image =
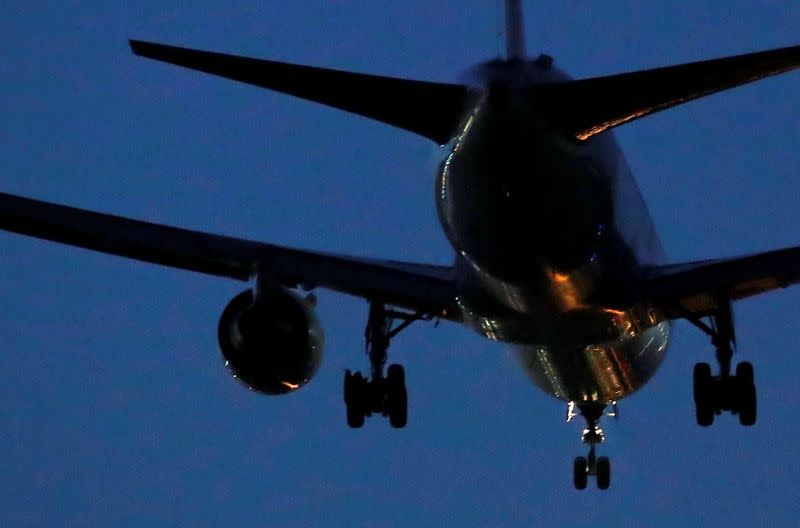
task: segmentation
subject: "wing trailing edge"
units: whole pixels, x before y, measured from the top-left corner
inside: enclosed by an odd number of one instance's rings
[[[280,92],[363,116],[415,133],[441,144],[448,143],[460,120],[469,94],[465,86],[379,76],[258,59],[141,41],[130,40],[131,49],[137,55]]]
[[[701,317],[709,314],[719,307],[720,300],[736,301],[800,283],[800,247],[792,247],[739,257],[666,265],[645,269],[640,291],[648,301],[657,304],[672,318],[683,317],[688,314]]]
[[[345,256],[291,248],[141,221],[7,194],[0,192],[0,230],[7,231],[155,264],[244,281],[263,274],[287,287],[310,285],[369,299],[381,299],[387,304],[434,313],[446,312],[451,319],[459,316],[455,306],[455,279],[452,267]]]
[[[580,140],[584,140],[617,126],[698,98],[798,68],[800,64],[800,45],[785,48],[602,77],[536,86],[532,90],[531,97],[555,126]]]

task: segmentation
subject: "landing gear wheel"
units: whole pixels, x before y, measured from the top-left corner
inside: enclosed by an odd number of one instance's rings
[[[713,423],[715,416],[727,411],[738,416],[741,425],[750,426],[755,425],[757,414],[757,397],[752,363],[742,362],[737,365],[734,374],[732,367],[732,360],[736,345],[731,299],[723,293],[716,298],[716,309],[706,316],[698,316],[686,313],[685,318],[709,336],[716,350],[716,357],[719,368],[717,376],[711,377],[709,365],[701,362],[694,367],[694,395],[698,425],[708,426]]]
[[[747,362],[737,364],[735,381],[736,385],[736,393],[738,401],[738,413],[740,424],[746,426],[751,426],[756,423],[757,413],[757,402],[756,391],[754,383],[754,375],[752,363]]]
[[[696,418],[698,425],[705,427],[712,425],[714,420],[713,395],[712,389],[714,381],[711,375],[711,366],[707,363],[699,363],[695,365],[693,375],[693,386],[696,411]]]
[[[740,424],[744,426],[751,426],[755,424],[757,419],[757,413],[756,392],[754,384],[738,388],[741,392],[739,393],[740,400],[739,418]]]
[[[365,420],[365,416],[361,409],[357,408],[353,406],[347,406],[347,422],[349,427],[354,428],[361,428],[364,424]]]
[[[401,365],[397,364],[393,364],[388,367],[387,372],[387,379],[389,383],[390,388],[394,385],[400,387],[405,387],[405,376],[404,369]]]
[[[742,362],[737,365],[736,370],[736,378],[737,382],[744,384],[754,385],[754,372],[753,365],[749,362]]]
[[[406,426],[407,422],[407,391],[405,385],[405,374],[402,365],[393,364],[388,368],[386,382],[386,405],[390,423],[393,428],[402,428]]]
[[[434,319],[435,314],[423,311],[410,312],[399,309],[388,308],[379,300],[371,300],[367,324],[364,334],[366,342],[366,352],[370,362],[370,371],[367,378],[358,372],[354,374],[348,370],[345,375],[344,392],[347,409],[348,423],[352,427],[362,427],[365,417],[380,415],[388,417],[392,428],[403,428],[407,425],[408,402],[404,368],[396,363],[385,369],[391,339],[414,322],[422,320],[427,321]]]
[[[577,490],[581,490],[586,489],[588,477],[588,463],[586,457],[580,456],[575,458],[573,466],[573,477],[574,485]]]
[[[352,428],[359,428],[364,425],[365,417],[365,381],[360,373],[352,374],[348,369],[345,374],[344,383],[344,397],[346,406],[347,420],[348,425]]]
[[[748,362],[742,362],[737,365],[735,377],[737,406],[740,424],[746,426],[751,426],[755,424],[757,415],[757,406],[756,391],[754,383],[754,370],[752,364]]]
[[[596,480],[598,488],[602,490],[608,489],[610,485],[610,462],[608,457],[602,456],[597,459],[596,466]]]

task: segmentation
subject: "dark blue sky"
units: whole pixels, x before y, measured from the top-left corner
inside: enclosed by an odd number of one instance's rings
[[[215,330],[221,309],[244,285],[0,233],[0,341],[4,360],[0,373],[0,526],[577,526],[710,526],[788,525],[798,517],[800,410],[800,289],[778,292],[736,305],[741,357],[755,362],[760,402],[759,424],[745,431],[728,415],[707,431],[694,425],[690,378],[693,362],[713,359],[706,337],[681,322],[664,367],[649,386],[620,405],[621,420],[607,426],[613,471],[612,490],[576,492],[571,487],[571,458],[585,451],[578,441],[581,424],[563,424],[564,406],[533,388],[505,349],[456,326],[419,324],[395,340],[391,356],[407,366],[411,410],[408,429],[396,431],[377,418],[357,432],[346,428],[340,383],[345,367],[366,367],[362,339],[366,303],[321,291],[319,313],[327,332],[327,358],[319,375],[304,391],[282,398],[263,398],[242,389],[227,376],[218,355]],[[162,2],[18,2],[0,7],[4,51],[0,65],[0,186],[1,190],[133,217],[289,245],[369,256],[448,263],[452,255],[434,217],[433,168],[438,150],[411,134],[291,98],[136,58],[129,53],[126,38],[134,37],[316,65],[433,80],[455,81],[467,66],[496,54],[496,5],[488,0],[376,2],[199,2],[165,8]],[[674,261],[740,254],[799,244],[800,74],[789,74],[681,107],[621,128],[617,132]],[[800,6],[793,2],[537,2],[527,6],[529,51],[547,51],[576,78],[797,44]]]

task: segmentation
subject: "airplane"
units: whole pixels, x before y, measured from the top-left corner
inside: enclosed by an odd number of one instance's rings
[[[693,389],[697,424],[708,428],[723,411],[736,415],[743,427],[756,424],[757,400],[753,365],[732,362],[736,344],[733,302],[800,282],[800,246],[733,258],[669,263],[647,208],[611,129],[702,97],[800,67],[800,46],[574,81],[547,55],[527,55],[521,0],[505,0],[506,56],[473,66],[469,83],[453,84],[387,77],[257,59],[137,40],[129,41],[136,55],[288,94],[376,120],[426,138],[443,148],[444,155],[435,176],[435,198],[439,220],[454,253],[453,265],[443,266],[322,253],[172,227],[0,193],[0,229],[114,255],[249,283],[223,310],[218,323],[218,342],[226,365],[235,378],[254,391],[277,396],[298,390],[311,380],[321,364],[325,335],[315,313],[315,289],[322,288],[366,299],[370,306],[365,329],[369,373],[345,371],[343,387],[347,424],[359,429],[371,415],[385,415],[393,428],[404,428],[408,418],[408,397],[403,366],[387,363],[390,341],[416,321],[446,321],[467,326],[485,338],[510,344],[535,386],[567,404],[569,418],[579,415],[587,422],[581,436],[589,455],[575,457],[572,468],[574,488],[585,489],[590,476],[601,490],[611,486],[610,460],[597,452],[605,437],[599,421],[616,412],[617,403],[643,387],[656,373],[670,342],[672,322],[683,318],[709,336],[716,355],[716,372],[707,361],[694,366]]]

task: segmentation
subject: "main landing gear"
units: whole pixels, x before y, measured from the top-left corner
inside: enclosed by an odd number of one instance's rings
[[[381,303],[372,301],[370,305],[368,321],[365,332],[366,350],[371,366],[371,375],[369,379],[359,372],[352,373],[348,368],[344,378],[344,399],[346,404],[348,425],[353,428],[359,428],[363,426],[366,416],[377,414],[388,416],[391,426],[395,428],[404,428],[407,422],[407,394],[404,368],[397,364],[390,365],[384,376],[384,367],[388,357],[387,353],[391,339],[415,321],[420,320],[430,320],[432,316],[421,313],[409,313],[388,309]],[[393,328],[396,321],[401,323]]]
[[[693,376],[693,388],[696,411],[696,418],[698,425],[705,427],[713,425],[714,417],[724,411],[728,411],[738,416],[741,425],[750,426],[755,424],[757,416],[757,401],[753,365],[748,362],[741,362],[736,366],[735,373],[731,373],[733,351],[736,342],[730,302],[723,302],[715,314],[710,316],[709,325],[697,318],[686,318],[710,336],[716,349],[716,358],[719,365],[719,375],[713,377],[709,363],[699,363],[695,365]]]
[[[573,478],[575,489],[582,490],[586,488],[589,476],[595,476],[597,487],[602,490],[608,489],[610,485],[610,461],[608,457],[596,455],[597,446],[604,442],[605,438],[602,430],[599,426],[599,420],[605,414],[606,404],[583,404],[578,406],[581,415],[585,418],[587,425],[582,434],[582,442],[590,447],[587,457],[580,456],[575,458],[573,466]],[[616,405],[612,404],[613,412],[609,415],[616,416]],[[568,422],[572,416],[572,403],[568,416]]]

